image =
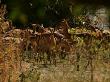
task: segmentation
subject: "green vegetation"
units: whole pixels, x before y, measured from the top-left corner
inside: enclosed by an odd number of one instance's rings
[[[46,26],[52,26],[56,25],[57,22],[60,21],[65,18],[69,18],[70,20],[70,18],[74,19],[74,16],[82,15],[83,13],[83,15],[87,13],[89,9],[90,10],[94,10],[101,6],[103,6],[108,7],[106,3],[104,1],[100,1],[104,3],[103,4],[98,2],[97,1],[97,0],[94,1],[89,2],[86,0],[81,1],[75,0],[76,1],[68,0],[18,0],[20,1],[16,0],[6,0],[1,2],[7,5],[7,9],[8,13],[7,12],[6,18],[8,18],[12,20],[14,25],[17,26],[25,26],[30,24],[31,23],[37,23],[44,24]],[[91,4],[90,5],[87,3],[91,3]],[[93,3],[92,5],[92,2],[94,2]],[[71,22],[73,22],[72,20]]]

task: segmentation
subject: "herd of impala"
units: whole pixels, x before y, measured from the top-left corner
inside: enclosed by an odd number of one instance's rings
[[[74,44],[74,41],[72,40],[71,35],[68,31],[68,29],[71,29],[66,19],[64,19],[53,28],[52,27],[44,28],[43,25],[36,24],[32,24],[32,28],[30,30],[29,28],[25,29],[15,29],[17,28],[13,27],[12,22],[4,18],[5,10],[6,12],[5,7],[1,8],[0,9],[0,37],[1,37],[5,40],[12,40],[18,44],[19,44],[22,46],[20,47],[21,51],[28,51],[30,50],[34,52],[35,53],[47,53],[49,58],[53,56],[53,58],[56,58],[52,55],[56,52],[61,52],[59,53],[66,52],[70,52],[71,48],[71,46],[75,45]],[[105,36],[105,34],[110,34],[110,31],[108,30],[101,30],[97,28],[95,28],[91,26],[90,26],[85,29],[87,29],[91,30],[91,34],[87,32],[85,33],[86,32],[82,33],[84,32],[79,33],[78,36],[82,36],[84,37],[89,35],[90,36],[95,36],[96,38],[100,38],[101,36],[101,38]],[[75,35],[77,35],[77,34],[78,33],[74,34]],[[79,29],[80,31],[80,28]]]

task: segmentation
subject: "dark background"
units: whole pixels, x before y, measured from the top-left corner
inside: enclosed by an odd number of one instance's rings
[[[15,25],[19,27],[21,26],[25,26],[31,24],[31,23],[35,23],[44,24],[44,26],[53,26],[59,21],[64,18],[68,18],[73,19],[74,17],[74,15],[84,14],[84,10],[85,12],[87,8],[91,8],[95,9],[101,6],[104,6],[109,8],[109,0],[1,0],[1,4],[6,4],[7,6],[7,10],[8,12],[5,17],[12,20],[13,21],[13,25]],[[71,10],[72,7],[72,12]]]

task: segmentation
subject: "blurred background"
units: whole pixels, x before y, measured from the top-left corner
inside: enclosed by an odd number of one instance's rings
[[[101,20],[100,24],[96,24],[96,26],[100,26],[102,29],[103,27],[108,28],[109,26],[109,19],[110,15],[109,8],[109,1],[105,0],[1,0],[0,3],[2,4],[6,4],[7,8],[7,12],[8,11],[5,17],[12,20],[13,21],[13,25],[18,26],[18,27],[23,26],[23,27],[28,25],[32,23],[35,23],[44,24],[45,28],[47,26],[53,26],[57,24],[57,22],[58,22],[65,18],[65,19],[69,19],[70,23],[74,25],[75,17],[77,16],[84,15],[82,16],[87,16],[92,20],[91,24],[92,22],[95,26],[94,21],[97,20]]]

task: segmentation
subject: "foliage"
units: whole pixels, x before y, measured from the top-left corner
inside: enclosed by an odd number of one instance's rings
[[[15,25],[19,26],[19,24],[26,25],[28,25],[28,23],[43,23],[45,25],[49,25],[53,24],[52,25],[63,18],[67,17],[71,14],[70,13],[68,2],[67,0],[21,0],[17,1],[13,0],[8,1],[10,0],[6,0],[3,2],[1,2],[7,5],[7,10],[8,12],[6,16],[7,17],[12,20]]]

